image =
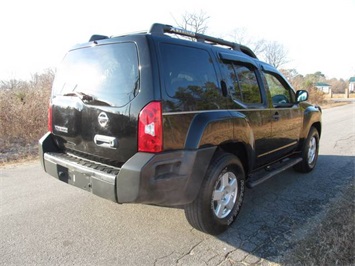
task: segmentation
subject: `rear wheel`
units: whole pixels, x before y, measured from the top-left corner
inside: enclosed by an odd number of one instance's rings
[[[319,134],[316,128],[312,127],[311,128],[307,138],[302,151],[302,161],[296,165],[294,167],[295,170],[299,172],[307,173],[311,171],[315,168],[317,162],[319,149]]]
[[[216,235],[225,231],[229,225],[233,223],[242,205],[244,190],[245,175],[243,167],[239,159],[234,155],[227,153],[221,153],[214,157],[208,169],[204,180],[198,195],[196,199],[191,203],[185,206],[185,214],[188,221],[193,227],[201,231],[211,234]]]

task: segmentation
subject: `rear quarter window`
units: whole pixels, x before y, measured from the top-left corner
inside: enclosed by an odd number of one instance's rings
[[[217,78],[212,59],[208,51],[198,48],[180,45],[162,43],[160,46],[163,68],[163,77],[166,93],[169,98],[167,103],[172,111],[182,110],[186,111],[220,109],[223,104],[223,98],[217,84]]]

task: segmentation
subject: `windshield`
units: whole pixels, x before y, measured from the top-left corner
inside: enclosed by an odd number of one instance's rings
[[[139,67],[136,47],[134,43],[127,42],[114,44],[88,47],[71,51],[66,55],[58,69],[54,82],[52,95],[55,97],[59,95],[64,96],[72,96],[85,95],[86,99],[85,103],[95,105],[123,106],[130,102],[138,93],[139,79]]]

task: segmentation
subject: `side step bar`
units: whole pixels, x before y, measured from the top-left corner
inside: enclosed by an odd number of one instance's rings
[[[246,186],[249,188],[253,188],[258,185],[264,182],[272,177],[297,164],[302,161],[302,158],[292,158],[294,159],[289,159],[283,162],[279,163],[280,165],[275,167],[271,170],[262,170],[250,176],[249,180],[247,181]]]

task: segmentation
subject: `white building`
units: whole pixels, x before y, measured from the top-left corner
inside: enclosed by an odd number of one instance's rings
[[[327,94],[330,93],[330,87],[332,86],[326,83],[319,82],[315,84],[315,87],[320,90]]]
[[[350,93],[355,92],[355,77],[351,77],[349,81],[349,91]]]

